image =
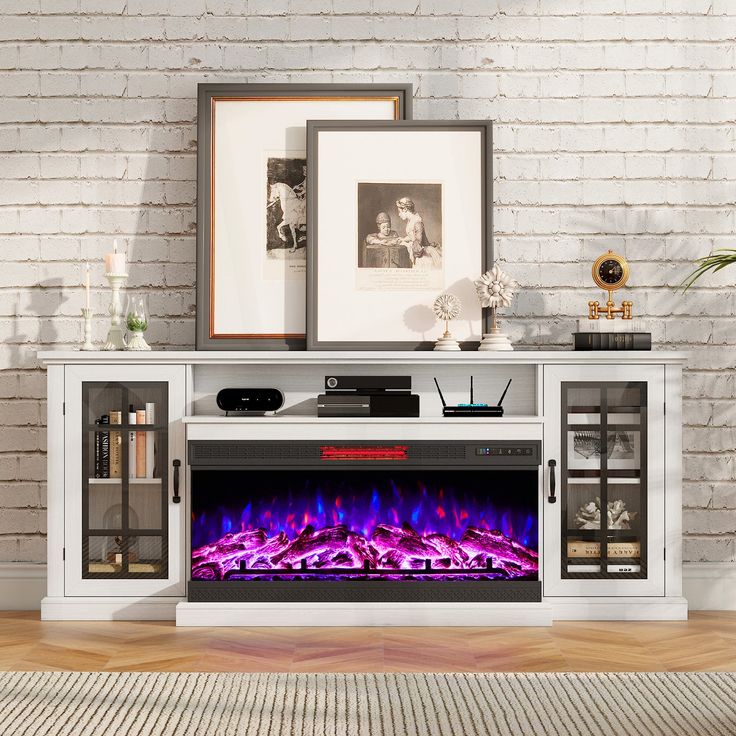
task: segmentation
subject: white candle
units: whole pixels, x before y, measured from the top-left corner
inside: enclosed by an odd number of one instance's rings
[[[86,296],[86,308],[90,310],[90,266],[87,261],[86,268],[86,276],[85,280]]]
[[[109,253],[104,256],[106,274],[126,274],[126,262],[125,253],[117,253],[117,240],[114,240],[113,245],[113,252]]]

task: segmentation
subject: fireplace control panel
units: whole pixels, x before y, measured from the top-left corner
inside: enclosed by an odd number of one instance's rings
[[[491,447],[480,447],[476,448],[476,455],[482,456],[501,457],[501,456],[506,457],[513,456],[517,457],[522,456],[531,456],[534,454],[534,450],[532,446],[493,446]]]

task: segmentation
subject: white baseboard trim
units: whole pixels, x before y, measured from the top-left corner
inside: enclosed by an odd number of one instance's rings
[[[130,620],[134,621],[155,620],[174,620],[176,613],[176,606],[182,598],[106,598],[102,599],[77,597],[73,598],[61,598],[45,597],[41,602],[41,619],[45,621]]]
[[[683,596],[688,600],[690,610],[736,610],[736,562],[714,562],[694,563],[690,562],[683,565]],[[0,563],[0,610],[40,610],[42,601],[46,592],[46,564]]]
[[[197,603],[181,602],[176,607],[176,626],[243,626],[247,627],[296,626],[465,626],[476,627],[499,626],[550,626],[552,622],[552,607],[546,603],[317,603]]]
[[[45,564],[9,563],[0,563],[0,610],[39,610],[41,601],[46,594],[47,580],[47,569]]]
[[[681,597],[637,597],[625,598],[603,597],[587,598],[573,597],[555,597],[544,599],[552,605],[553,620],[588,621],[604,620],[613,621],[665,621],[688,620],[688,601]]]
[[[683,594],[689,601],[691,610],[736,610],[736,562],[712,562],[696,563],[691,562],[683,564]]]

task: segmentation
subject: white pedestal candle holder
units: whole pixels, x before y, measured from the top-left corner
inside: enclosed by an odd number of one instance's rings
[[[124,336],[123,321],[123,310],[120,298],[120,290],[128,278],[128,274],[119,274],[107,273],[106,277],[109,281],[112,292],[111,303],[108,310],[111,318],[111,325],[109,329],[106,342],[102,349],[110,351],[115,350],[124,350],[126,347]]]
[[[82,346],[80,349],[84,351],[89,351],[96,350],[91,340],[92,327],[91,326],[93,310],[90,308],[82,308],[81,312],[84,320],[84,341]]]
[[[147,343],[144,338],[144,333],[141,331],[131,331],[129,337],[127,348],[130,351],[150,351],[151,347]]]

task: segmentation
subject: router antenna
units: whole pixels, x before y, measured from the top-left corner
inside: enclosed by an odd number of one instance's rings
[[[499,401],[498,406],[501,406],[509,387],[512,381],[510,378],[507,384]]]
[[[470,402],[471,406],[474,402],[473,393],[473,377],[471,374],[470,379]]]
[[[438,391],[443,407],[446,407],[446,403],[443,395],[436,377],[434,377],[434,381]]]

